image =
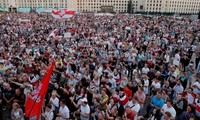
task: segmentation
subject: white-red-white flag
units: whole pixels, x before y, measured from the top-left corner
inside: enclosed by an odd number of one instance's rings
[[[60,10],[52,10],[52,15],[53,17],[58,19],[69,18],[74,17],[72,16],[76,13],[75,12],[74,10],[62,9],[58,9]]]
[[[57,33],[57,29],[53,30],[47,38],[48,39],[51,37],[55,37]]]

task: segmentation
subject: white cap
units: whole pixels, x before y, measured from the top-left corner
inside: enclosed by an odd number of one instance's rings
[[[81,99],[81,102],[88,102],[86,98],[82,98],[84,99]]]

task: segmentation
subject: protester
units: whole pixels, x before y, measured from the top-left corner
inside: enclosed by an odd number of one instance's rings
[[[47,105],[46,106],[45,113],[42,114],[42,115],[44,118],[44,120],[53,120],[54,116],[54,114],[52,110],[51,111],[52,106],[49,104]]]
[[[84,98],[80,101],[82,101],[80,109],[80,119],[83,120],[89,120],[90,116],[89,118],[90,114],[90,108],[87,102],[88,102],[86,98]],[[99,115],[98,114],[98,116],[99,116]],[[104,116],[105,116],[105,115],[104,114]]]
[[[175,120],[176,116],[176,112],[173,106],[172,105],[172,101],[170,100],[169,99],[166,103],[166,105],[165,103],[161,110],[161,112],[163,115],[167,112],[169,112],[171,116],[170,120],[171,118],[171,120]]]
[[[56,115],[59,116],[55,119],[60,120],[68,120],[70,117],[70,112],[68,108],[65,104],[66,104],[66,101],[65,100],[61,100],[60,103],[59,113]]]
[[[131,107],[127,106],[125,111],[123,117],[124,120],[134,120],[135,114],[133,113],[135,112],[131,110]]]
[[[22,120],[23,118],[23,113],[22,109],[21,109],[19,104],[17,103],[13,103],[13,108],[11,112],[11,116],[12,120]]]
[[[182,113],[181,118],[182,119],[186,119],[195,118],[195,109],[190,103],[187,107],[187,110]]]

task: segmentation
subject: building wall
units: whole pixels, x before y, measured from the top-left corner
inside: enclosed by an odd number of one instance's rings
[[[190,14],[195,13],[196,15],[200,9],[200,0],[146,0],[145,11],[146,12],[159,12],[176,13],[186,13]]]
[[[128,0],[0,0],[0,8],[10,7],[12,4],[12,7],[21,8],[72,8],[78,11],[83,12],[96,12],[101,10],[101,6],[113,6],[114,11],[117,12],[127,12]],[[172,13],[183,13],[194,14],[198,13],[198,12],[200,8],[200,0],[132,0],[133,6],[133,12],[160,12],[165,13],[163,12]]]
[[[18,7],[22,7],[23,9],[23,7],[38,8],[66,8],[67,6],[68,0],[18,0]]]
[[[72,8],[76,9],[77,7],[77,0],[73,0],[73,3],[72,0],[17,0],[18,2],[18,7],[21,8]]]
[[[166,9],[167,12],[184,13],[198,13],[198,12],[200,9],[200,0],[168,0],[168,5],[167,3],[168,7]]]
[[[9,6],[8,0],[0,0],[0,6],[1,8],[5,8]]]
[[[128,2],[130,0],[77,0],[77,10],[81,12],[96,12],[101,11],[101,6],[113,6],[115,12],[127,12],[127,8]]]

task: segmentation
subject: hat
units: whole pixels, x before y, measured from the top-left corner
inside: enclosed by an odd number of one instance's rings
[[[84,99],[81,99],[81,102],[88,102],[86,98],[82,98]]]

